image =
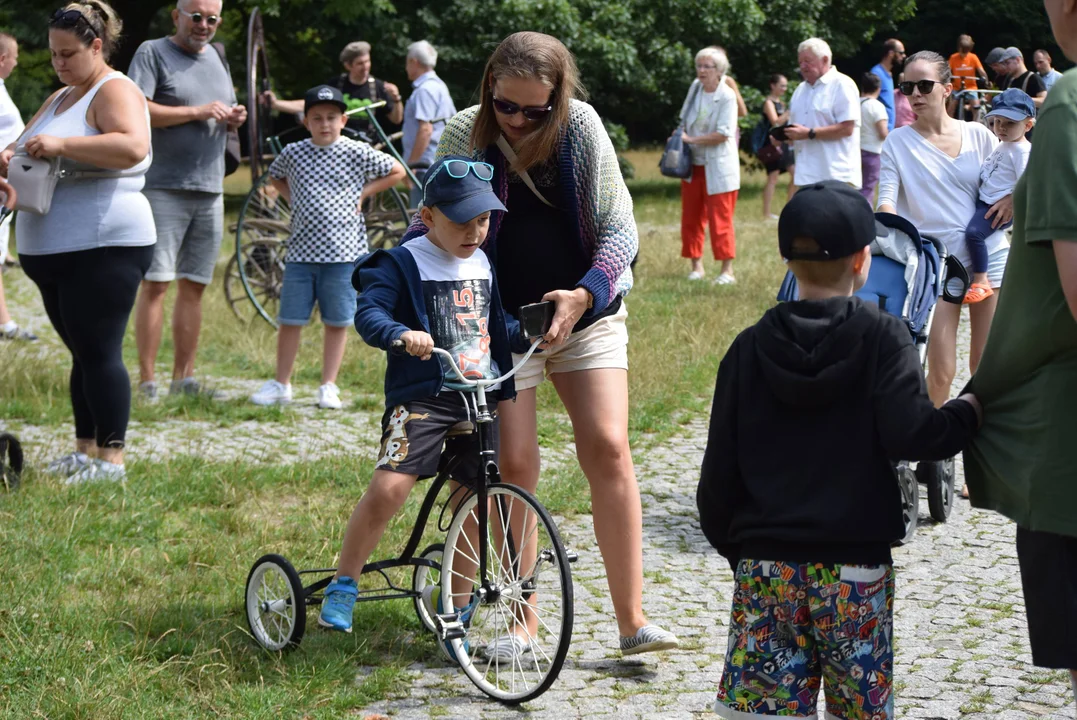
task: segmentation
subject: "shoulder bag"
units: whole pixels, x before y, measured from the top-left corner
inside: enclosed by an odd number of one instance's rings
[[[238,169],[242,158],[240,141],[238,129],[229,129],[227,133],[224,157],[225,155],[225,176],[231,175]],[[212,44],[223,64],[231,83],[231,78],[230,67],[226,58],[225,49],[222,43],[218,42]]]
[[[682,118],[681,122],[673,132],[667,142],[659,163],[660,172],[665,176],[686,179],[691,177],[693,164],[690,147],[683,143],[683,137],[686,119]],[[689,97],[685,105],[690,111],[693,102],[702,86],[694,83],[694,91]]]

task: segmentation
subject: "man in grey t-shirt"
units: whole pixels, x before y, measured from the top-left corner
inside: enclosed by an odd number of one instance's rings
[[[153,262],[143,283],[136,308],[136,338],[138,346],[142,393],[152,399],[156,397],[155,365],[163,328],[164,296],[172,279],[179,281],[173,317],[174,364],[170,393],[196,393],[200,389],[194,378],[194,364],[201,322],[201,298],[206,286],[211,282],[223,235],[223,186],[226,133],[245,122],[247,111],[237,103],[233,84],[225,63],[210,43],[220,22],[222,0],[180,0],[171,15],[177,31],[172,36],[142,43],[131,62],[128,74],[148,98],[152,129],[153,163],[146,176],[144,193],[152,206],[158,239]]]

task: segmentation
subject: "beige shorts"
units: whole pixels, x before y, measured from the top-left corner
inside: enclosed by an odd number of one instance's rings
[[[584,370],[612,368],[628,370],[627,346],[628,342],[628,333],[626,325],[627,307],[623,300],[621,306],[616,313],[601,319],[585,329],[572,335],[564,344],[535,353],[518,372],[515,377],[515,387],[517,392],[537,387],[547,376],[557,373],[566,373]],[[514,365],[522,359],[523,355],[513,354]]]

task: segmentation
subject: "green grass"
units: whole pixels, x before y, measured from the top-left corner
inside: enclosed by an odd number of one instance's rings
[[[299,567],[326,567],[334,564],[344,526],[372,471],[369,460],[345,457],[281,466],[177,455],[164,462],[148,462],[131,453],[127,485],[69,489],[29,470],[20,489],[0,497],[0,716],[66,718],[341,717],[356,708],[409,690],[408,664],[437,657],[433,642],[420,628],[409,601],[360,604],[352,636],[310,632],[297,652],[279,655],[259,651],[247,636],[242,594],[249,565],[264,552],[281,552]],[[628,301],[630,335],[630,437],[638,463],[656,445],[677,442],[685,421],[706,414],[719,360],[733,338],[770,306],[784,270],[776,251],[775,224],[761,221],[761,175],[746,176],[738,212],[737,286],[687,282],[688,263],[680,257],[678,183],[657,176],[657,152],[631,153],[640,175],[632,184],[641,240],[636,286]],[[68,358],[50,329],[37,326],[51,346],[0,345],[0,416],[17,432],[29,425],[69,428]],[[244,325],[230,312],[218,281],[207,290],[197,373],[216,382],[264,380],[273,373],[276,334],[263,322]],[[257,408],[240,400],[216,402],[195,398],[134,405],[132,418],[143,423],[190,420],[209,421],[218,433],[239,422],[254,420],[268,424],[314,422],[294,409]],[[354,411],[380,413],[384,357],[352,335],[340,381],[347,405]],[[585,478],[570,458],[545,468],[538,495],[553,512],[563,515],[591,512]],[[571,428],[550,383],[539,388],[539,440],[543,447],[558,450],[571,441]],[[296,368],[296,384],[309,393],[318,382],[322,334],[313,327],[305,333]],[[422,491],[392,523],[374,558],[396,556],[411,529]],[[33,286],[18,273],[4,277],[14,308],[38,307]],[[233,217],[245,189],[242,174],[229,179],[227,205]],[[128,368],[138,367],[132,329],[124,349]],[[159,357],[166,376],[173,349],[167,332]],[[224,242],[218,276],[233,248],[230,236]],[[437,541],[433,519],[426,540]]]

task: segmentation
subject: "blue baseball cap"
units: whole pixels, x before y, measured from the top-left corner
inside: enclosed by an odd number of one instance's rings
[[[438,160],[430,167],[424,178],[422,206],[432,208],[436,207],[454,223],[464,224],[488,211],[507,211],[493,191],[491,183],[493,169],[488,163],[474,161],[467,156],[451,155]]]
[[[991,111],[987,114],[988,118],[1000,116],[1013,121],[1019,122],[1036,116],[1035,104],[1030,96],[1025,92],[1017,88],[1010,88],[995,97]]]

